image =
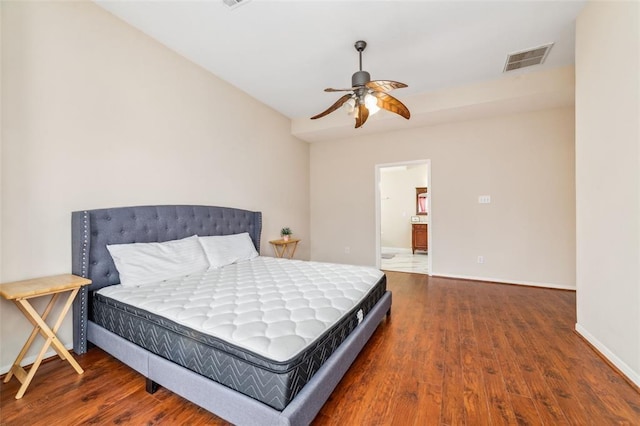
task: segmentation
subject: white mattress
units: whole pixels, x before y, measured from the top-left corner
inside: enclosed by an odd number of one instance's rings
[[[384,274],[380,271],[370,267],[259,257],[248,261],[188,276],[137,287],[110,286],[98,290],[100,294],[127,304],[140,308],[196,330],[224,340],[237,346],[278,362],[291,360],[312,343],[363,299]]]

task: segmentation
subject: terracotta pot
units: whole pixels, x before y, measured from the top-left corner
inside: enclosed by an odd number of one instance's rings
[[[282,237],[284,241],[289,241],[290,237],[290,235],[283,235]]]

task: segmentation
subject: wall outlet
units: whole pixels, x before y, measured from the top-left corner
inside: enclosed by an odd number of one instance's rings
[[[478,256],[477,259],[477,263],[480,264],[484,264],[484,257],[482,256]]]
[[[344,249],[344,253],[346,254],[350,254],[350,248],[349,246],[345,246]]]

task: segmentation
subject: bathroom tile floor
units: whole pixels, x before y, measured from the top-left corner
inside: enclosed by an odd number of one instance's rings
[[[424,252],[416,252],[416,254],[406,253],[394,253],[393,257],[389,259],[381,258],[381,269],[384,270],[391,271],[415,273],[424,274],[428,274],[428,254]]]

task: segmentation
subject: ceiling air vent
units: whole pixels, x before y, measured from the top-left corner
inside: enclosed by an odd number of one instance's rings
[[[509,54],[504,68],[504,72],[518,69],[534,65],[542,64],[546,58],[553,44],[554,43],[549,44],[518,52]]]
[[[233,9],[240,6],[245,4],[249,2],[251,0],[223,0],[224,4],[225,4],[231,9]]]

